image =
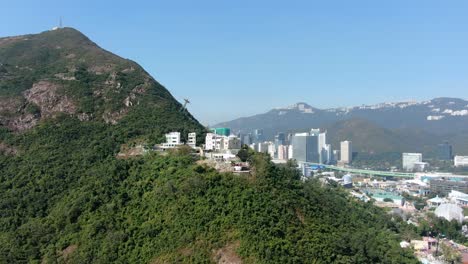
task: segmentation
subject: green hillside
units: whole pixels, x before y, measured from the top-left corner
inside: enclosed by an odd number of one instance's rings
[[[355,201],[338,188],[322,187],[316,182],[301,182],[295,169],[288,167],[279,168],[272,165],[265,156],[258,154],[251,157],[256,169],[255,177],[243,177],[218,173],[212,169],[195,164],[192,156],[180,152],[167,156],[150,155],[128,160],[117,159],[111,154],[115,151],[114,134],[99,123],[85,123],[66,117],[57,122],[48,122],[18,138],[12,137],[8,142],[20,146],[20,156],[0,155],[0,243],[0,263],[55,263],[111,263],[205,263],[216,261],[216,251],[225,249],[248,263],[309,263],[314,260],[319,263],[414,263],[410,253],[399,249],[396,223],[390,222],[383,211],[371,205]]]
[[[77,30],[70,28],[64,28],[45,32],[39,34],[14,37],[0,38],[0,124],[12,131],[23,131],[34,127],[42,120],[64,114],[70,115],[84,121],[99,121],[111,124],[118,124],[128,138],[141,136],[150,137],[151,142],[157,142],[155,138],[171,129],[180,129],[184,137],[191,130],[198,132],[201,136],[205,129],[187,112],[180,111],[182,107],[163,86],[156,81],[135,62],[121,58],[102,49]]]
[[[161,141],[165,132],[174,131],[204,133],[204,128],[174,100],[168,91],[149,76],[137,65],[102,50],[75,29],[61,29],[40,34],[0,39],[1,88],[0,115],[0,263],[230,263],[361,263],[417,263],[410,252],[399,248],[400,231],[406,224],[389,218],[385,212],[369,203],[357,202],[338,186],[323,186],[317,181],[302,182],[292,164],[281,167],[274,166],[265,155],[250,153],[249,160],[254,168],[251,176],[223,175],[208,167],[197,164],[197,159],[184,148],[164,156],[154,153],[128,159],[118,159],[116,155],[123,144],[143,143],[149,145]],[[108,63],[113,65],[109,73],[98,72],[95,67]],[[70,68],[70,72],[63,72],[64,67]],[[113,82],[114,74],[121,75]],[[73,52],[72,61],[67,60]]]

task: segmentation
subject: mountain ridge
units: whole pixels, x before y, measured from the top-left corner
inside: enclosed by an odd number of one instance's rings
[[[350,110],[361,109],[376,109],[396,107],[403,108],[416,105],[427,105],[433,102],[450,102],[457,101],[465,105],[464,109],[468,109],[468,101],[464,99],[460,98],[450,97],[437,97],[430,100],[423,101],[407,100],[391,102],[385,102],[373,104],[365,104],[357,106],[342,107],[320,108],[314,107],[309,104],[305,102],[298,102],[294,104],[284,107],[275,107],[270,110],[263,113],[240,117],[232,120],[218,123],[214,126],[218,126],[221,124],[236,121],[236,120],[249,118],[254,116],[263,115],[271,112],[293,110],[312,114],[316,111],[335,112],[349,112]],[[304,111],[304,109],[308,110],[310,111]]]
[[[431,100],[417,102],[413,101],[388,102],[370,105],[321,109],[313,107],[306,103],[301,102],[285,107],[278,107],[264,113],[220,123],[214,126],[223,127],[230,127],[232,131],[244,133],[252,132],[256,129],[263,129],[264,136],[269,140],[273,140],[274,135],[279,132],[288,132],[307,131],[311,128],[327,128],[334,147],[338,149],[338,141],[347,139],[355,141],[354,148],[367,152],[373,152],[370,146],[379,146],[376,153],[393,152],[418,151],[426,153],[431,157],[435,155],[437,144],[448,139],[454,146],[455,153],[468,155],[468,148],[465,135],[468,130],[468,101],[459,98],[439,97]],[[357,133],[352,133],[349,128],[352,122],[358,124],[363,121],[367,122],[362,126],[352,125]],[[368,142],[360,139],[358,134],[364,134],[373,139]],[[366,126],[369,130],[365,130]]]
[[[287,116],[287,118],[275,120],[279,122],[288,120],[292,117],[298,119],[308,121],[313,125],[320,125],[329,124],[350,118],[362,118],[379,123],[380,116],[372,116],[372,112],[385,114],[385,117],[398,118],[403,118],[406,110],[413,110],[416,117],[409,118],[418,118],[417,125],[424,123],[422,129],[432,129],[429,124],[444,123],[444,119],[459,118],[468,120],[468,101],[459,98],[439,97],[431,100],[418,102],[414,101],[387,102],[378,104],[347,107],[343,107],[319,109],[302,102],[285,107],[278,107],[263,113],[245,117],[238,118],[230,121],[218,123],[214,126],[229,126],[235,130],[262,128],[260,126],[251,121],[260,118],[265,118],[270,119],[275,118],[271,115]],[[383,127],[390,128],[402,128],[414,122],[411,120],[405,123],[406,120],[400,121],[404,124],[387,124],[388,120],[385,120]],[[295,112],[304,114],[305,117],[299,118],[290,114]],[[440,115],[444,117],[438,119],[431,119],[430,116]],[[461,129],[468,130],[468,124],[463,123]],[[298,125],[294,124],[290,129],[296,129]]]
[[[118,56],[101,48],[78,30],[71,28],[61,28],[55,30],[15,37],[0,38],[0,123],[12,130],[17,131],[27,130],[36,125],[42,119],[63,113],[75,116],[83,121],[96,120],[114,124],[127,115],[130,110],[141,103],[149,107],[164,107],[181,108],[181,104],[173,97],[165,87],[160,84],[135,62]],[[187,111],[185,114],[195,120]],[[40,61],[41,67],[36,67]]]

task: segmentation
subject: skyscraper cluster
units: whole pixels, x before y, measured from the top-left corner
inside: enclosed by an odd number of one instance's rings
[[[338,150],[333,150],[332,146],[327,141],[327,131],[322,131],[318,128],[311,128],[308,132],[294,133],[288,133],[280,132],[275,135],[273,141],[265,141],[265,136],[262,129],[256,129],[251,133],[246,134],[238,133],[238,137],[242,140],[242,144],[248,145],[255,150],[259,152],[268,153],[274,161],[279,162],[292,159],[299,163],[335,164],[337,162],[342,165],[346,165],[352,162],[353,153],[351,141],[342,141]],[[341,159],[337,156],[341,153]]]

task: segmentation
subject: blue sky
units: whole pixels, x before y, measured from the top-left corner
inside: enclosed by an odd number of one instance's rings
[[[361,1],[357,0],[327,1],[221,0],[173,1],[104,1],[0,0],[0,36],[6,36],[41,32],[58,24],[59,16],[63,17],[64,26],[77,28],[105,49],[138,62],[172,93],[180,101],[188,97],[192,102],[188,109],[205,125],[263,112],[275,107],[284,106],[303,101],[320,108],[347,106],[404,100],[424,100],[442,96],[468,98],[468,1],[439,1],[423,0]]]

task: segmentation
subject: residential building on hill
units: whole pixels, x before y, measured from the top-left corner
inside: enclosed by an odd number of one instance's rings
[[[187,145],[193,148],[197,147],[196,146],[196,133],[194,132],[188,134],[188,138]]]
[[[219,135],[212,133],[207,133],[205,140],[205,150],[218,151],[226,150],[239,149],[241,148],[241,142],[239,138],[233,135],[227,136]]]
[[[162,147],[165,148],[172,148],[182,145],[181,140],[180,132],[171,132],[166,134],[165,133],[166,141],[166,142],[162,144]]]

